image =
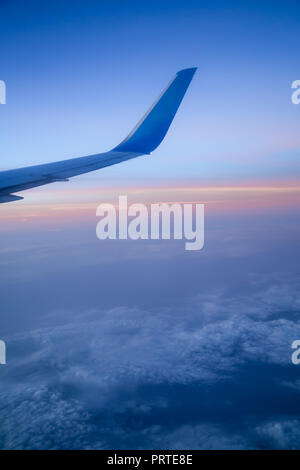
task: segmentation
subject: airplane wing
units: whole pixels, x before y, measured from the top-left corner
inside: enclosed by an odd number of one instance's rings
[[[108,152],[71,159],[67,160],[0,172],[0,203],[5,203],[22,199],[24,198],[13,193],[55,182],[66,181],[71,177],[86,173],[125,161],[146,154],[150,154],[161,142],[165,136],[176,113],[197,68],[190,68],[179,71],[132,131],[119,145]]]

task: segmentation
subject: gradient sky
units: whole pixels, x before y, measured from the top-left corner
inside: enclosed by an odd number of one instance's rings
[[[300,338],[299,239],[300,106],[291,104],[291,83],[300,77],[299,58],[300,2],[200,1],[5,1],[0,0],[1,78],[7,85],[7,105],[0,105],[1,132],[1,168],[6,169],[96,153],[110,149],[128,133],[177,70],[198,65],[198,71],[165,140],[151,157],[143,157],[71,180],[24,192],[24,201],[0,205],[0,291],[1,307],[0,338],[7,342],[7,365],[0,367],[0,449],[144,449],[300,449],[300,367],[291,364],[291,342]],[[185,252],[183,240],[97,240],[96,235],[96,206],[102,202],[116,203],[120,194],[128,195],[128,202],[197,202],[205,204],[205,245],[199,252]]]
[[[148,180],[196,179],[202,182],[297,179],[299,175],[300,134],[299,129],[300,108],[291,103],[291,82],[299,78],[299,60],[298,47],[300,6],[298,1],[280,2],[243,2],[217,1],[206,3],[195,1],[83,1],[17,1],[1,2],[1,78],[7,83],[7,104],[0,107],[2,127],[1,151],[1,167],[5,169],[96,153],[110,149],[128,133],[177,70],[191,66],[199,66],[198,71],[167,137],[150,159],[143,158],[76,179],[76,184],[86,187],[97,186],[107,179]]]

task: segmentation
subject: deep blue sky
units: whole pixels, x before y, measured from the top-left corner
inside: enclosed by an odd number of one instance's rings
[[[299,108],[291,103],[291,82],[299,78],[299,56],[298,49],[300,2],[263,2],[135,1],[52,1],[1,1],[1,78],[7,82],[7,105],[0,108],[2,127],[1,152],[1,167],[9,168],[105,151],[119,142],[132,128],[176,71],[184,67],[199,66],[198,72],[166,140],[149,161],[137,160],[84,178],[118,178],[165,179],[192,178],[216,180],[267,179],[296,178],[299,174]]]

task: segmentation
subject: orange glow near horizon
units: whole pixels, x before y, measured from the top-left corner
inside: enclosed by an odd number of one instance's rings
[[[128,204],[136,202],[147,204],[164,202],[173,203],[203,203],[206,207],[206,213],[215,214],[231,212],[245,213],[250,212],[260,212],[266,210],[272,211],[281,208],[300,208],[300,182],[269,182],[261,183],[255,182],[237,185],[230,184],[204,185],[193,182],[188,185],[176,183],[153,186],[146,185],[144,186],[114,185],[98,188],[73,188],[69,186],[67,189],[39,188],[24,193],[25,201],[0,205],[0,218],[2,225],[6,221],[21,220],[25,223],[29,221],[41,224],[48,219],[64,219],[75,221],[84,218],[95,217],[96,208],[100,203],[107,202],[117,205],[119,195],[128,195]]]

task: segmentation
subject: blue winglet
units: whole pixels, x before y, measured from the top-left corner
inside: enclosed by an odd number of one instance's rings
[[[188,87],[194,75],[196,68],[188,68],[178,72],[166,88],[139,122],[131,132],[113,151],[128,152],[136,152],[144,154],[149,154],[161,143],[166,134],[183,98]]]

